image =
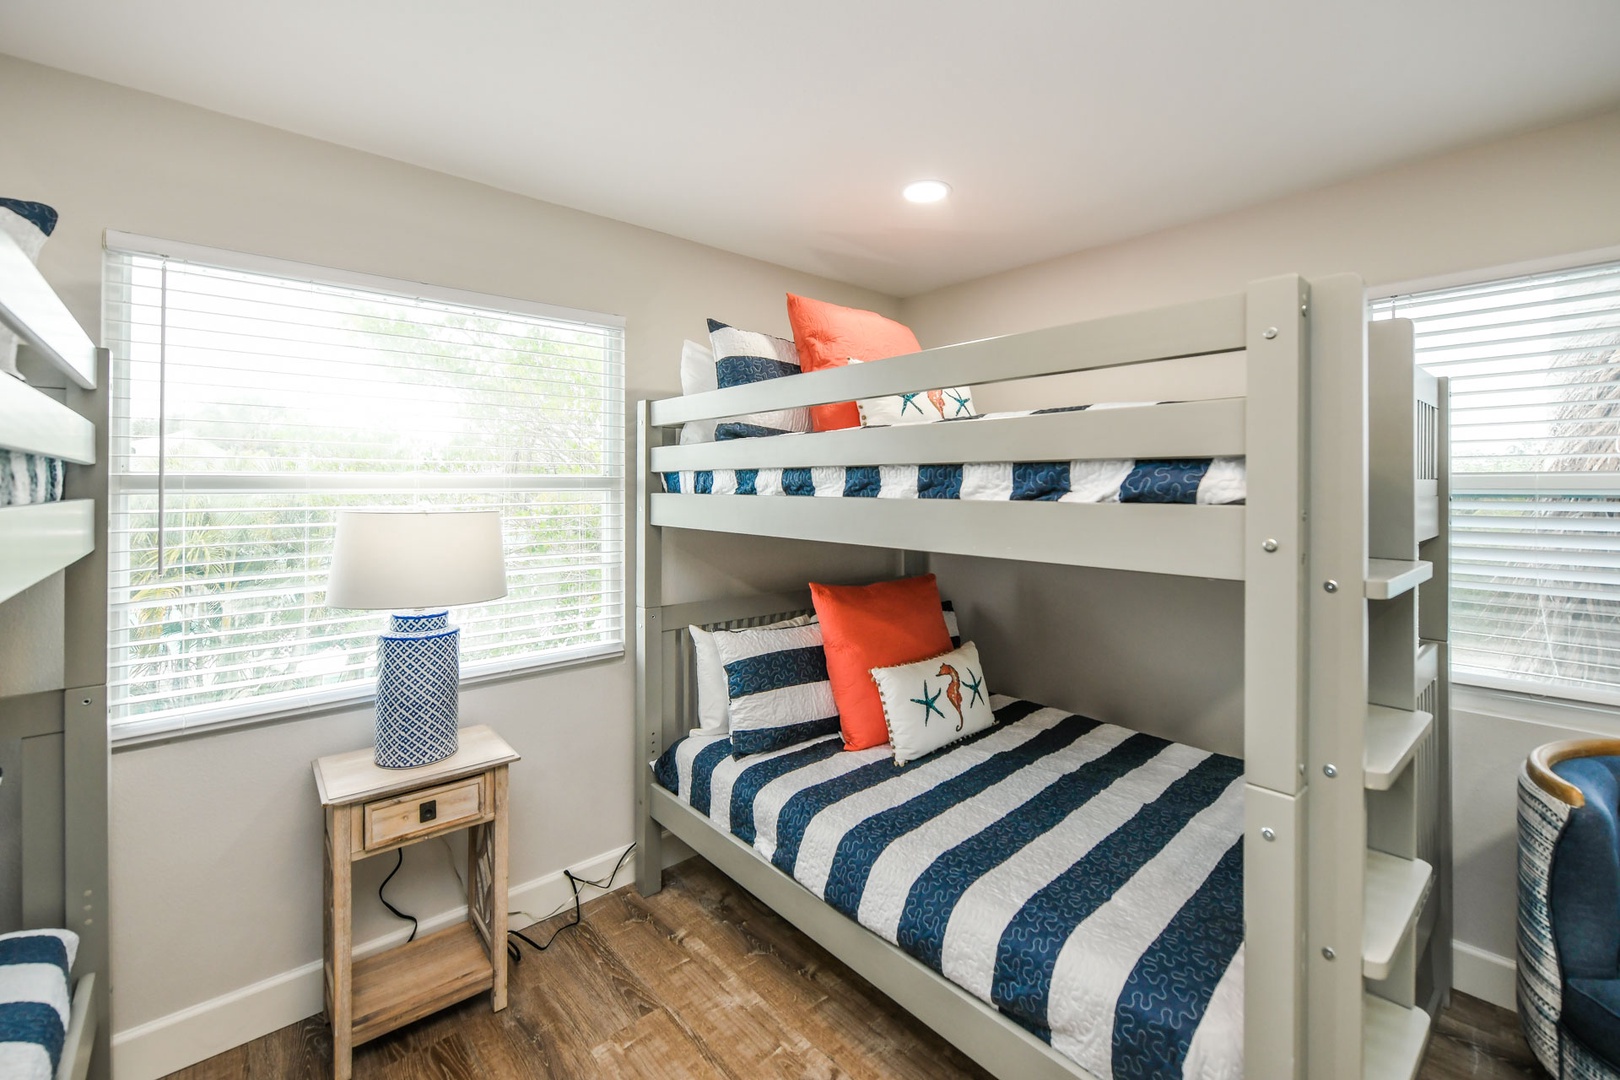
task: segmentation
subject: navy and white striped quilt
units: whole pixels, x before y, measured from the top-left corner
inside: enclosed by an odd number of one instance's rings
[[[78,944],[78,936],[67,930],[37,930],[0,934],[0,1076],[13,1080],[47,1080],[55,1074],[61,1059],[70,1018],[68,980]]]
[[[0,450],[0,506],[21,505],[59,501],[63,498],[65,463],[60,459],[10,450]]]
[[[1130,502],[1216,505],[1242,503],[1246,497],[1245,465],[1242,457],[1161,460],[1093,459],[1058,462],[997,462],[923,465],[835,466],[665,472],[662,476],[665,492],[688,494],[771,495],[1001,501]],[[1150,407],[1150,403],[1123,403],[1115,405],[1080,406],[1012,413],[992,413],[946,421],[952,423],[1010,420],[1035,414],[1121,407]]]
[[[847,753],[836,736],[738,760],[725,737],[686,737],[653,763],[657,781],[828,903],[1014,1019],[1097,1077],[1237,1080],[1243,1072],[1242,762],[1016,699],[996,696],[996,726],[944,750],[897,768],[887,747]]]

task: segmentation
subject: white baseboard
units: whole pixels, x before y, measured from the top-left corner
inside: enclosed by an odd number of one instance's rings
[[[323,1011],[322,962],[317,960],[141,1025],[114,1033],[112,1040],[112,1063],[119,1080],[154,1080]],[[541,915],[571,903],[573,894],[561,870],[510,888],[509,908]],[[577,876],[601,880],[609,875],[623,852],[621,847],[569,868]],[[355,946],[355,956],[364,956],[404,942],[409,932],[402,929]],[[418,933],[429,933],[466,918],[464,906],[422,919]],[[690,851],[666,841],[663,861],[667,867],[690,855]],[[617,882],[621,885],[634,879],[629,862]],[[511,928],[523,929],[531,920],[514,915]]]
[[[1516,1011],[1516,964],[1514,960],[1454,939],[1453,944],[1453,988],[1503,1008]]]

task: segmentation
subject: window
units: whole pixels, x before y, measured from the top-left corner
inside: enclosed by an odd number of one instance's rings
[[[622,320],[109,234],[105,268],[105,334],[112,356],[110,451],[110,710],[121,738],[360,698],[371,692],[380,613],[327,610],[323,598],[336,509],[355,507],[499,508],[502,512],[510,594],[502,600],[459,610],[463,675],[493,673],[623,650],[623,335]]]
[[[1599,702],[1620,703],[1620,262],[1391,298],[1374,303],[1374,317],[1407,317],[1415,323],[1417,362],[1434,374],[1452,378],[1452,663],[1456,681]]]

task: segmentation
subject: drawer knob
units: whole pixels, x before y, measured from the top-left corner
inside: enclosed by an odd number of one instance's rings
[[[422,802],[419,806],[419,823],[425,823],[435,820],[437,815],[436,799],[430,799]]]

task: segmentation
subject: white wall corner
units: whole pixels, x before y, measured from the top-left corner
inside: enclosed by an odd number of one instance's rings
[[[122,1080],[156,1080],[323,1011],[322,961],[315,961],[112,1035],[113,1072]],[[572,892],[561,870],[510,888],[509,905],[512,910],[544,914],[572,902]],[[603,880],[612,872],[624,850],[619,847],[568,869],[578,877]],[[466,918],[465,906],[422,919],[418,934],[427,934]],[[355,956],[364,956],[406,941],[404,930],[375,938],[355,947]],[[665,842],[662,862],[669,867],[693,854],[684,844]],[[533,921],[520,915],[512,917],[511,928],[522,929]],[[588,888],[583,894],[587,899],[598,891]]]
[[[1514,959],[1493,953],[1461,941],[1453,940],[1453,988],[1503,1008],[1516,1012],[1516,963]]]

